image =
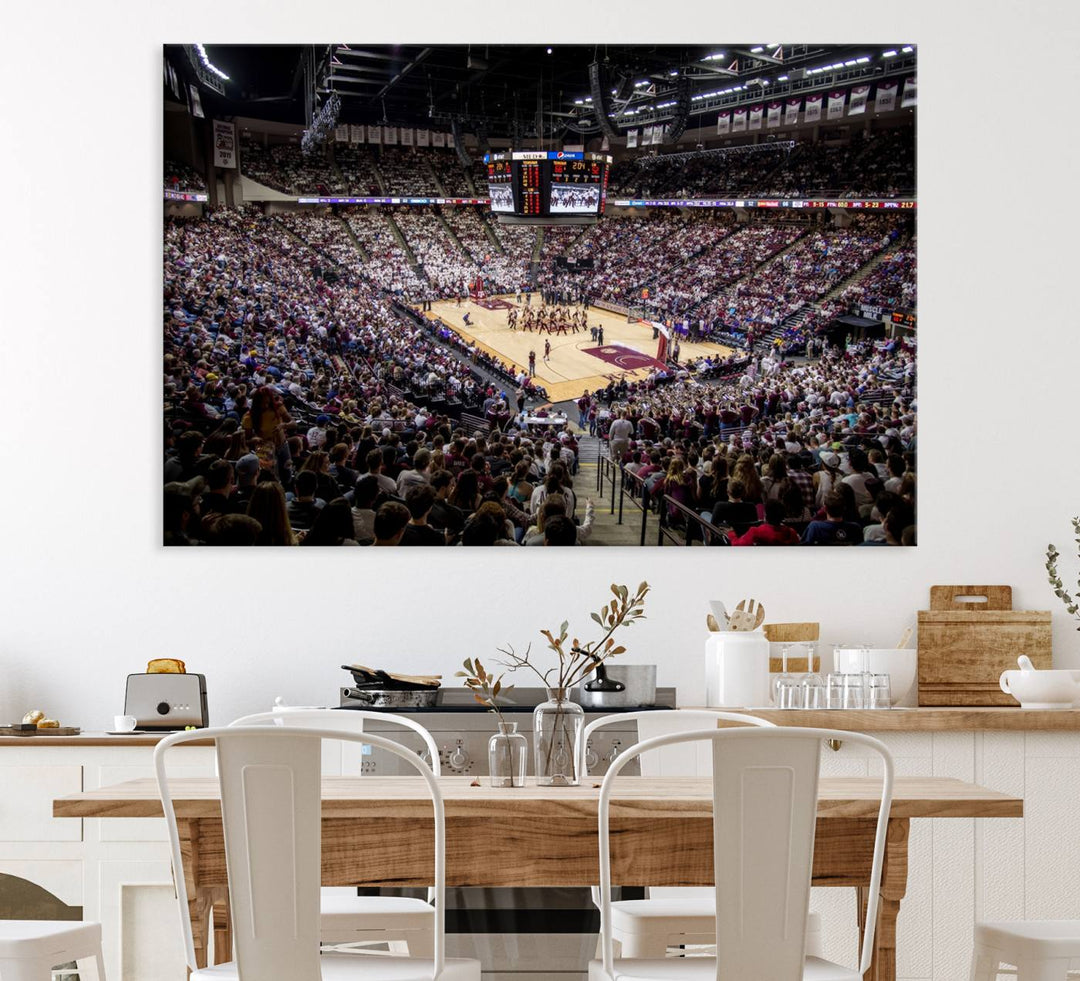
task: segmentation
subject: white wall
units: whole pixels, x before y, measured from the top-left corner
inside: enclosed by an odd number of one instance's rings
[[[165,40],[289,41],[304,33],[283,3],[273,27],[261,27],[265,4],[140,4],[126,0],[79,19],[57,2],[23,6],[0,68],[4,137],[2,187],[15,188],[0,212],[4,384],[0,387],[0,512],[5,518],[0,544],[0,722],[36,705],[67,722],[101,728],[121,707],[125,676],[155,656],[176,655],[207,676],[215,721],[268,705],[277,693],[299,703],[333,699],[345,660],[450,674],[467,655],[489,656],[498,644],[525,645],[566,616],[584,632],[610,581],[653,583],[649,621],[630,632],[630,660],[659,662],[661,684],[678,685],[683,702],[700,701],[706,600],[754,595],[776,620],[821,620],[825,642],[859,638],[888,645],[927,603],[931,583],[1011,583],[1022,608],[1054,607],[1042,570],[1046,542],[1069,543],[1069,516],[1079,513],[1074,380],[1080,362],[1074,312],[1077,143],[1068,108],[1078,80],[1077,9],[1045,3],[845,5],[785,4],[664,8],[624,1],[620,23],[604,22],[599,5],[553,21],[549,39],[517,32],[517,40],[653,41],[659,38],[880,38],[921,44],[919,131],[921,348],[920,546],[913,550],[646,550],[383,552],[162,550],[160,541],[160,43]],[[491,40],[497,6],[476,2],[431,8],[376,27],[363,19],[364,40]],[[56,195],[74,176],[85,187],[115,187],[117,158],[133,192],[108,219]],[[353,5],[322,3],[305,20],[330,39],[362,26]],[[1080,641],[1055,606],[1056,657],[1061,664],[1080,666]],[[85,57],[75,75],[39,71],[41,43]],[[91,112],[70,103],[75,82],[99,95]]]

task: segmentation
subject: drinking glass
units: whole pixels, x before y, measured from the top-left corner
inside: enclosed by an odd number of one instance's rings
[[[803,709],[820,709],[828,707],[825,683],[821,676],[815,672],[811,672],[802,676],[800,684],[801,690],[801,701]]]
[[[780,709],[802,709],[802,694],[799,680],[793,675],[782,675],[778,681],[776,693],[776,706]]]
[[[869,679],[869,684],[867,696],[867,707],[871,709],[890,709],[892,704],[891,691],[891,680],[889,674],[870,674]]]
[[[782,672],[776,676],[773,682],[773,695],[774,703],[779,707],[785,707],[780,705],[780,690],[782,685],[789,684],[796,684],[797,680],[795,675],[789,672],[788,667],[789,658],[791,653],[791,644],[784,644],[781,649]],[[786,706],[789,707],[799,707],[797,706]]]
[[[826,708],[833,709],[839,709],[843,707],[843,685],[846,675],[838,672],[834,672],[826,675],[825,682],[825,690]]]
[[[866,679],[862,673],[842,675],[842,682],[841,701],[843,709],[861,709],[865,707],[866,700],[865,696],[866,686]]]

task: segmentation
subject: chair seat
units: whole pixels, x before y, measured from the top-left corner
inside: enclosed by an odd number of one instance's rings
[[[1007,949],[1009,953],[1021,959],[1044,958],[1080,958],[1080,920],[1035,920],[1031,921],[994,921],[978,923],[975,928],[975,944],[996,949]]]
[[[716,959],[711,957],[689,957],[658,960],[614,960],[614,981],[716,981]],[[803,981],[862,981],[861,975],[857,971],[814,957],[807,957],[804,963]],[[589,981],[610,981],[604,971],[602,962],[593,960],[589,966]]]
[[[376,955],[325,954],[319,958],[323,981],[432,981],[434,966],[433,960]],[[460,958],[447,958],[439,981],[480,981],[481,968],[479,960]],[[191,972],[189,981],[240,981],[236,964],[231,962]]]
[[[323,894],[320,905],[322,927],[342,928],[348,926],[366,930],[403,929],[432,930],[434,925],[433,907],[422,899],[405,897],[345,895]],[[353,920],[363,920],[354,924]]]
[[[17,958],[46,959],[57,954],[66,954],[70,960],[88,956],[100,949],[101,939],[101,924],[75,921],[23,920],[0,920],[0,959]]]
[[[636,922],[641,920],[660,921],[678,921],[686,926],[685,932],[715,934],[715,899],[711,896],[698,898],[623,900],[612,903],[612,919],[613,929],[633,929]],[[820,931],[820,914],[812,912],[808,914],[808,932]]]

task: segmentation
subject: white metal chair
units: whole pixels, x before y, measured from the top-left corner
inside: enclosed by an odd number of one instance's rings
[[[1003,962],[1017,967],[1017,981],[1064,981],[1067,972],[1080,970],[1080,920],[1042,920],[1044,921],[984,922],[976,924],[970,981],[996,981],[999,967]]]
[[[892,756],[881,742],[863,734],[789,727],[763,727],[691,732],[658,737],[633,745],[614,761],[601,786],[598,809],[602,960],[590,962],[589,981],[846,981],[861,981],[871,962],[893,779]],[[712,768],[716,957],[615,960],[613,952],[609,810],[616,777],[631,760],[654,749],[693,741],[711,742]],[[882,791],[876,830],[866,922],[858,971],[804,953],[816,821],[821,741],[839,739],[865,744],[880,755],[883,765]]]
[[[670,946],[688,946],[711,945],[715,943],[715,894],[713,888],[671,887],[647,889],[647,899],[621,900],[612,902],[612,931],[624,958],[662,958]],[[636,721],[639,741],[673,733],[716,729],[719,720],[761,727],[774,727],[771,722],[742,713],[690,710],[626,712],[604,717],[590,723],[583,732],[579,772],[588,773],[588,739],[598,729],[607,725]],[[640,761],[642,776],[693,776],[709,770],[709,746],[704,744],[682,744],[646,754]],[[810,913],[807,930],[807,954],[821,956],[823,949],[820,914]],[[599,907],[599,891],[594,887],[594,901]]]
[[[432,957],[433,929],[430,889],[427,902],[420,898],[383,896],[359,896],[355,889],[329,887],[321,890],[321,935],[323,943],[338,946],[357,944],[387,943],[392,952],[402,945],[412,957]],[[439,777],[441,770],[438,748],[430,733],[418,723],[407,717],[390,713],[359,710],[336,710],[321,708],[284,708],[276,711],[245,716],[233,721],[230,726],[262,725],[307,726],[362,733],[366,721],[395,724],[413,731],[421,738],[429,756],[434,775]]]
[[[333,729],[248,725],[176,733],[160,741],[154,752],[155,770],[168,829],[185,952],[191,981],[422,981],[480,981],[480,962],[470,959],[446,959],[444,925],[445,871],[445,818],[443,802],[435,776],[416,753],[385,737]],[[376,746],[408,762],[425,781],[432,797],[434,816],[434,921],[432,958],[369,956],[331,953],[320,955],[321,797],[321,741],[340,740]],[[165,756],[172,747],[197,739],[213,739],[217,756],[234,944],[234,961],[197,969],[175,810],[169,790]]]
[[[87,962],[95,962],[97,981],[105,981],[102,953],[100,924],[73,921],[29,920],[0,920],[0,981],[50,981],[54,967],[74,961],[79,963],[80,979]]]

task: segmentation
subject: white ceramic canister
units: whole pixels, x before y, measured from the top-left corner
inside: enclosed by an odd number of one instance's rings
[[[750,631],[724,631],[711,633],[706,643],[705,659],[706,667],[706,706],[768,708],[770,701],[769,664],[770,646],[762,630]]]

